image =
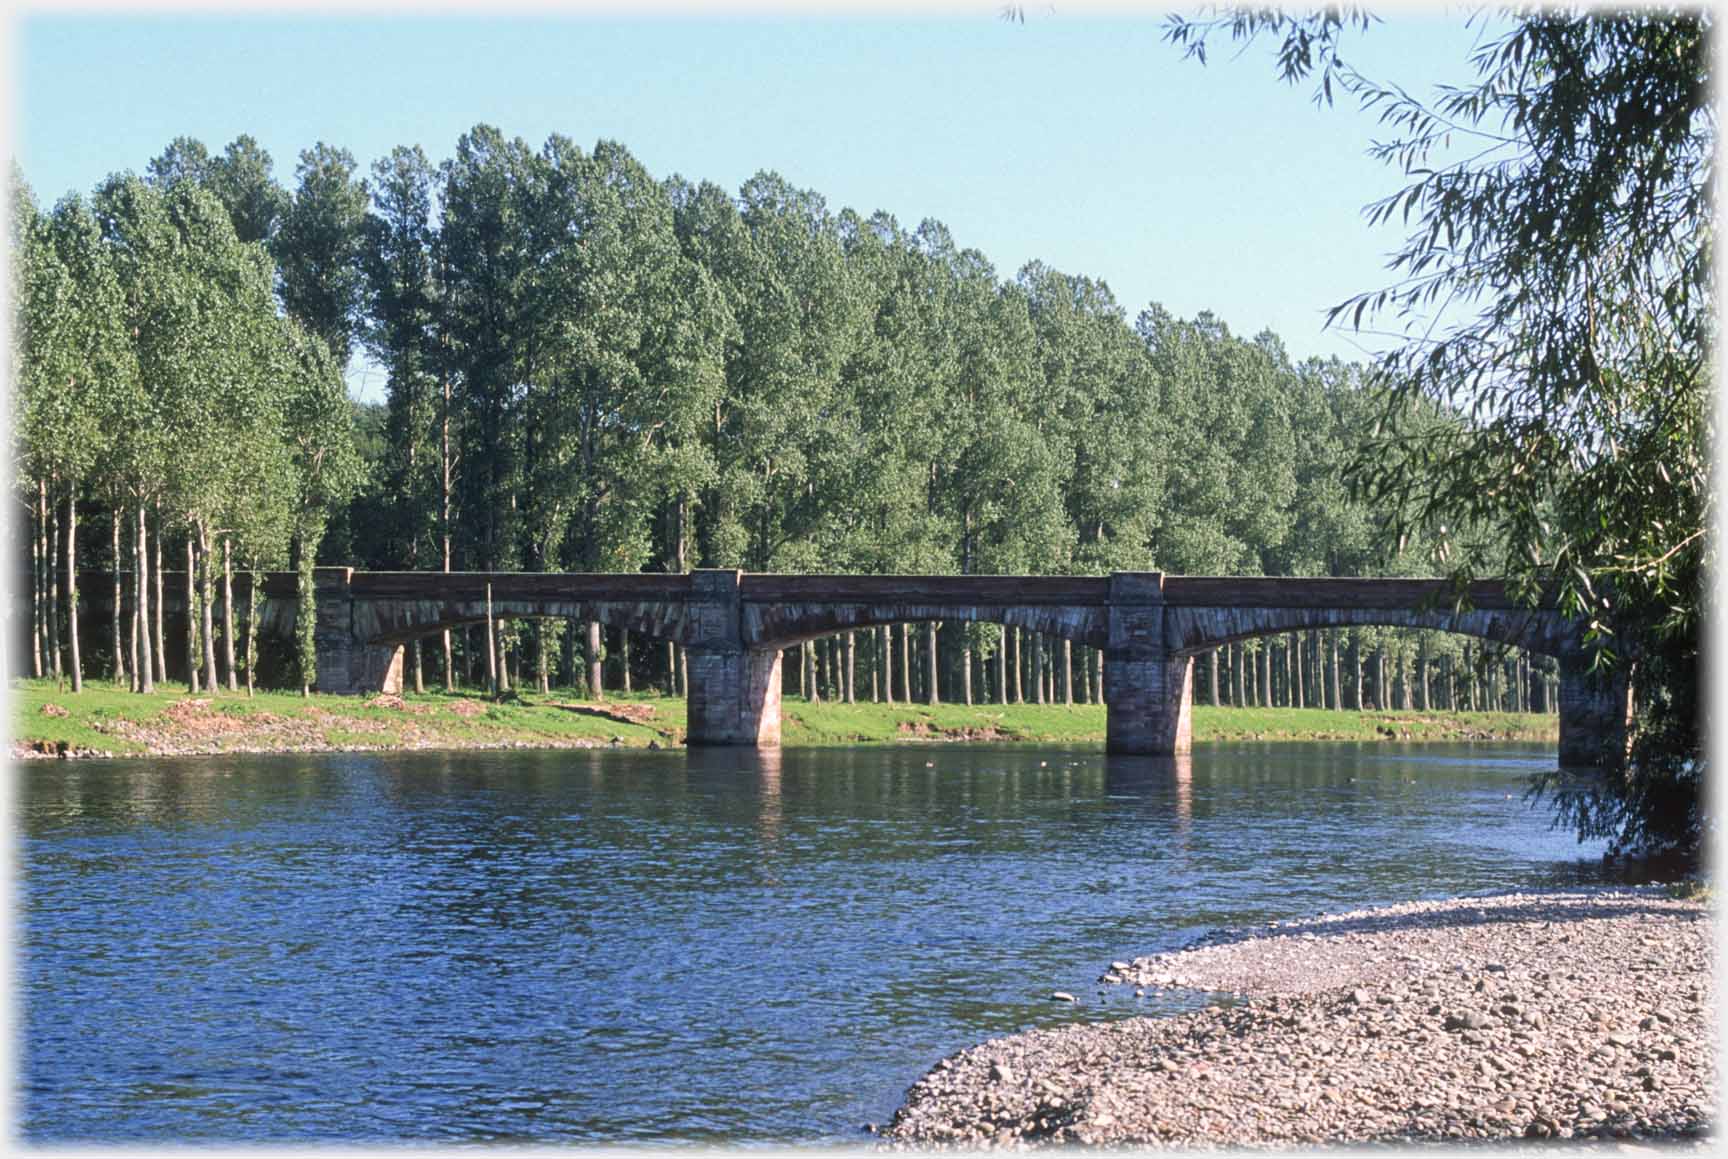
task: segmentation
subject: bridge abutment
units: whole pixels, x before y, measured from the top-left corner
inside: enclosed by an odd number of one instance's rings
[[[1566,649],[1557,656],[1560,677],[1558,703],[1559,726],[1558,761],[1561,768],[1601,768],[1623,758],[1627,750],[1632,705],[1629,684],[1623,671],[1603,672],[1591,671],[1591,655],[1583,649]]]

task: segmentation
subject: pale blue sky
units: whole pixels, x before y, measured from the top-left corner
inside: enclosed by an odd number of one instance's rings
[[[1097,16],[1029,7],[1026,25],[1001,22],[994,3],[938,21],[901,13],[862,18],[664,16],[634,21],[580,16],[381,16],[355,20],[311,13],[228,19],[195,14],[34,14],[15,24],[14,150],[41,201],[90,188],[111,171],[142,168],[175,134],[198,136],[215,152],[240,133],[251,133],[274,155],[278,179],[291,185],[297,153],[319,139],[351,149],[364,168],[394,145],[419,143],[434,160],[448,156],[461,132],[482,121],[537,145],[556,130],[587,147],[602,136],[621,140],[656,175],[712,180],[734,191],[754,172],[770,168],[823,195],[832,209],[888,210],[910,227],[927,216],[945,221],[960,244],[981,249],[1005,278],[1030,259],[1107,281],[1131,317],[1152,300],[1185,317],[1210,308],[1237,332],[1277,331],[1294,355],[1360,356],[1354,335],[1321,331],[1325,307],[1384,281],[1383,262],[1399,235],[1365,228],[1361,206],[1397,187],[1399,175],[1364,156],[1376,126],[1351,106],[1324,110],[1275,78],[1267,44],[1240,57],[1220,42],[1203,68],[1163,41],[1160,14]],[[1464,81],[1477,31],[1439,11],[1394,14],[1361,38],[1350,59],[1365,71],[1423,92],[1436,81]]]

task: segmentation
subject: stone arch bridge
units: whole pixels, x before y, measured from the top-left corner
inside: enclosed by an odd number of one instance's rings
[[[1591,674],[1579,627],[1550,606],[1520,607],[1497,582],[1479,582],[1460,594],[1443,580],[1177,576],[1158,573],[1117,573],[1106,577],[774,575],[711,569],[682,574],[364,572],[346,568],[316,568],[318,689],[329,693],[400,691],[405,643],[441,630],[486,620],[488,595],[495,618],[587,618],[683,645],[689,662],[688,743],[771,747],[779,745],[782,649],[812,638],[876,625],[937,620],[996,622],[1067,638],[1103,650],[1109,751],[1163,755],[1189,751],[1193,657],[1231,641],[1301,629],[1359,625],[1419,627],[1462,633],[1557,657],[1560,672],[1559,753],[1562,766],[1591,766],[1624,740],[1628,703],[1624,685],[1610,685]],[[265,587],[269,620],[285,627],[292,619],[292,576],[272,575]]]

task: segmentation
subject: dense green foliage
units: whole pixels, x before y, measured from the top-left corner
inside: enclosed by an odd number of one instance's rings
[[[54,494],[73,511],[81,499],[103,504],[122,571],[148,556],[145,512],[154,523],[158,554],[164,531],[191,542],[202,579],[200,605],[210,609],[213,566],[224,549],[254,568],[282,565],[293,537],[316,546],[326,512],[346,504],[358,472],[342,379],[326,348],[276,307],[274,262],[260,242],[240,240],[232,212],[211,186],[228,169],[206,160],[202,146],[181,140],[152,165],[150,181],[123,174],[104,181],[89,203],[69,195],[48,215],[39,214],[21,178],[14,177],[14,250],[19,267],[16,433],[20,483],[27,494]],[[135,660],[129,674],[117,655],[114,670],[145,689],[164,672],[164,639],[146,618],[114,634]],[[208,615],[196,635],[206,685],[215,683],[214,632]],[[258,197],[239,196],[238,210],[256,216]],[[38,535],[45,540],[61,523],[44,524],[39,515]],[[194,659],[187,672],[196,687],[200,664]],[[58,625],[39,626],[39,637],[56,635]],[[75,686],[80,678],[76,650],[70,663]],[[228,156],[246,156],[241,139]]]
[[[1397,325],[1396,342],[1375,367],[1375,424],[1354,465],[1364,495],[1393,517],[1393,532],[1426,534],[1438,563],[1462,573],[1504,574],[1557,592],[1564,608],[1586,619],[1602,678],[1630,684],[1637,713],[1631,752],[1600,785],[1555,787],[1580,835],[1613,837],[1619,846],[1696,847],[1704,832],[1705,748],[1699,645],[1705,578],[1713,568],[1710,454],[1711,355],[1715,337],[1713,245],[1715,118],[1710,92],[1712,18],[1709,10],[1517,9],[1473,57],[1476,79],[1426,102],[1354,70],[1344,58],[1342,39],[1369,19],[1334,10],[1302,16],[1242,8],[1212,21],[1173,20],[1169,36],[1203,58],[1207,34],[1227,27],[1234,40],[1269,33],[1280,40],[1279,68],[1288,81],[1319,74],[1318,99],[1329,102],[1335,89],[1355,96],[1395,133],[1373,150],[1409,182],[1371,208],[1372,221],[1402,220],[1411,232],[1391,263],[1397,282],[1339,305],[1333,316],[1356,326]],[[1457,529],[1492,524],[1492,539],[1460,543]]]
[[[1340,483],[1372,415],[1362,368],[1332,360],[1291,361],[1277,336],[1239,337],[1211,314],[1181,321],[1153,303],[1132,319],[1103,282],[1034,262],[1006,277],[939,223],[831,210],[820,195],[763,171],[732,194],[711,184],[652,177],[621,143],[601,140],[590,152],[557,135],[537,149],[481,124],[436,165],[417,147],[396,148],[361,179],[348,153],[322,144],[302,154],[292,193],[272,184],[267,157],[244,137],[214,160],[197,141],[177,140],[143,179],[114,177],[99,193],[103,246],[129,310],[112,388],[144,417],[126,425],[122,485],[107,502],[149,506],[159,537],[188,538],[205,561],[227,540],[244,567],[297,565],[303,578],[296,684],[314,680],[309,571],[314,562],[378,568],[678,571],[704,566],[804,572],[1092,574],[1145,568],[1179,573],[1351,575],[1422,571],[1421,542],[1392,553],[1376,547],[1384,518]],[[1552,705],[1552,667],[1440,634],[1360,628],[1236,644],[1202,668],[1201,702],[1409,708]],[[1094,701],[1096,654],[986,625],[946,625],[933,637],[865,633],[855,662],[866,698]],[[504,625],[501,691],[529,675],[582,682],[675,684],[676,652],[586,637],[561,624]],[[45,392],[26,385],[22,486],[96,487],[54,456],[73,418],[32,417]],[[804,695],[856,696],[835,648],[819,642],[788,682]],[[348,351],[361,349],[386,375],[384,403],[350,406],[337,386]],[[450,687],[491,671],[485,640],[455,637],[433,661]],[[208,615],[189,637],[213,685],[218,626]],[[21,355],[39,378],[51,365],[28,344]]]

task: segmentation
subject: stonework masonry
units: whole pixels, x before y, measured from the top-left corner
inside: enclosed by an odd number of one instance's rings
[[[1479,583],[1460,593],[1439,580],[1168,576],[1160,573],[1115,573],[1108,577],[966,576],[776,576],[717,569],[675,574],[366,573],[347,568],[317,568],[317,690],[335,693],[400,692],[405,642],[485,618],[488,591],[497,617],[591,620],[683,645],[688,660],[689,745],[778,747],[783,648],[836,632],[904,622],[987,621],[1027,628],[1102,649],[1109,751],[1167,757],[1191,749],[1193,657],[1236,640],[1306,629],[1381,624],[1455,631],[1556,656],[1560,667],[1560,765],[1591,768],[1624,753],[1630,706],[1626,683],[1594,672],[1577,626],[1551,607],[1519,607],[1494,583]],[[292,576],[267,577],[265,623],[292,630]]]

